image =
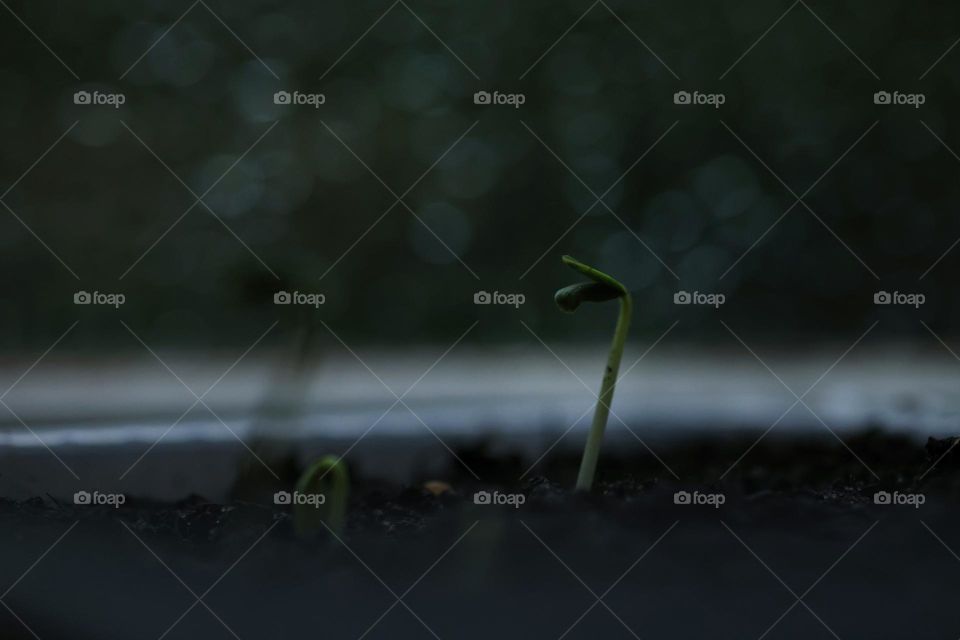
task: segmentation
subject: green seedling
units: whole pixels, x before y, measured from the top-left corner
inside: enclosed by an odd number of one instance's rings
[[[296,491],[301,495],[314,495],[321,494],[325,497],[322,505],[307,503],[293,505],[294,530],[298,536],[304,538],[312,537],[322,530],[324,521],[335,533],[342,532],[345,523],[349,490],[349,476],[345,465],[338,456],[328,455],[317,461],[304,472],[296,484]]]
[[[555,295],[556,304],[565,312],[572,313],[584,302],[602,302],[615,299],[620,300],[620,309],[614,335],[602,381],[595,412],[581,462],[576,485],[577,491],[589,491],[592,485],[618,373],[632,313],[632,302],[630,294],[622,284],[610,276],[569,256],[562,256],[563,263],[589,278],[590,282],[574,284],[558,290]]]

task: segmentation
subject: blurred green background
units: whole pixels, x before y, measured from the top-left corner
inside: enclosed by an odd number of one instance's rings
[[[950,285],[960,260],[960,248],[929,269],[960,236],[960,161],[944,145],[960,150],[960,128],[955,121],[960,49],[944,54],[960,35],[956,3],[791,2],[435,1],[224,2],[10,0],[0,12],[0,134],[0,191],[12,212],[0,209],[1,339],[5,353],[45,348],[77,319],[69,350],[138,349],[120,319],[156,344],[190,347],[247,345],[276,319],[278,340],[322,319],[348,340],[398,346],[413,342],[450,342],[477,319],[474,341],[527,341],[521,320],[549,339],[604,339],[613,323],[613,310],[594,307],[572,322],[553,308],[552,291],[573,281],[558,259],[567,252],[611,272],[636,292],[635,334],[655,338],[677,319],[679,340],[706,341],[726,333],[718,319],[774,342],[841,337],[848,342],[878,318],[878,337],[929,340],[918,320],[948,334],[960,318],[960,301]],[[876,307],[876,290],[923,292],[928,299],[921,309]],[[473,305],[476,290],[524,293],[528,302],[519,309]],[[119,309],[72,304],[75,291],[124,292],[128,301]],[[681,290],[725,293],[723,308],[674,306],[673,293]],[[276,290],[325,293],[321,309],[273,305]],[[76,90],[122,92],[127,102],[120,108],[73,104]],[[523,107],[474,105],[473,93],[482,90],[525,94]],[[676,90],[724,93],[721,107],[674,105]],[[873,104],[878,90],[925,94],[922,108]],[[273,104],[277,90],[325,94],[320,108]],[[837,163],[809,194],[797,205],[763,237],[796,199],[731,131],[799,195]],[[668,134],[603,198],[605,203],[578,217],[668,130]],[[396,201],[439,157],[443,158],[403,199],[412,211]],[[18,181],[74,122],[76,126]],[[201,204],[186,212],[216,182]]]

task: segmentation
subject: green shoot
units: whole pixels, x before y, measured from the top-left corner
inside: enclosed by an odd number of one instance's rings
[[[323,494],[324,500],[321,508],[309,503],[295,504],[293,508],[294,528],[297,535],[303,538],[311,537],[323,528],[323,520],[336,533],[342,531],[345,523],[349,490],[349,477],[345,465],[338,456],[328,455],[317,461],[305,471],[296,484],[296,490],[300,495],[313,494]]]
[[[630,294],[622,284],[608,275],[569,256],[562,256],[562,262],[589,278],[591,282],[574,284],[558,290],[554,298],[561,310],[570,313],[574,312],[582,302],[602,302],[615,299],[620,299],[620,309],[613,339],[602,381],[594,415],[581,462],[576,485],[577,491],[589,491],[592,486],[602,441],[609,413],[632,312],[632,302]]]

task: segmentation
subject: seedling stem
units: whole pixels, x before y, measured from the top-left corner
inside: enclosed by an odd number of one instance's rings
[[[308,504],[294,505],[294,526],[296,534],[303,538],[311,537],[321,530],[323,520],[335,533],[342,531],[345,523],[349,490],[349,478],[346,466],[338,456],[327,455],[316,462],[305,471],[296,484],[296,490],[302,494],[324,493],[325,499],[322,510]],[[323,491],[326,487],[330,490]]]
[[[590,278],[592,282],[571,285],[558,291],[555,296],[555,300],[562,310],[573,313],[582,301],[600,302],[617,298],[620,303],[619,313],[614,335],[603,376],[592,423],[584,450],[576,485],[577,491],[589,491],[592,486],[604,433],[615,389],[618,373],[632,314],[632,299],[626,288],[612,277],[569,256],[563,256],[562,261],[567,265]]]

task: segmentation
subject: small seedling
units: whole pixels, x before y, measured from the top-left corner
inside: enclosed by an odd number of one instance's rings
[[[303,538],[312,537],[323,528],[323,521],[336,533],[341,532],[345,524],[349,489],[349,478],[345,464],[338,456],[328,455],[317,461],[304,472],[296,484],[296,492],[302,495],[321,494],[325,497],[323,503],[319,508],[315,503],[295,504],[293,508],[294,528],[297,535]]]
[[[615,299],[620,300],[620,309],[613,339],[602,381],[594,416],[582,458],[576,485],[577,491],[589,491],[592,486],[603,436],[609,413],[632,312],[632,302],[630,294],[622,284],[610,276],[569,256],[562,256],[563,263],[589,278],[590,282],[574,284],[558,290],[555,296],[556,303],[564,312],[573,313],[582,302],[602,302]]]

